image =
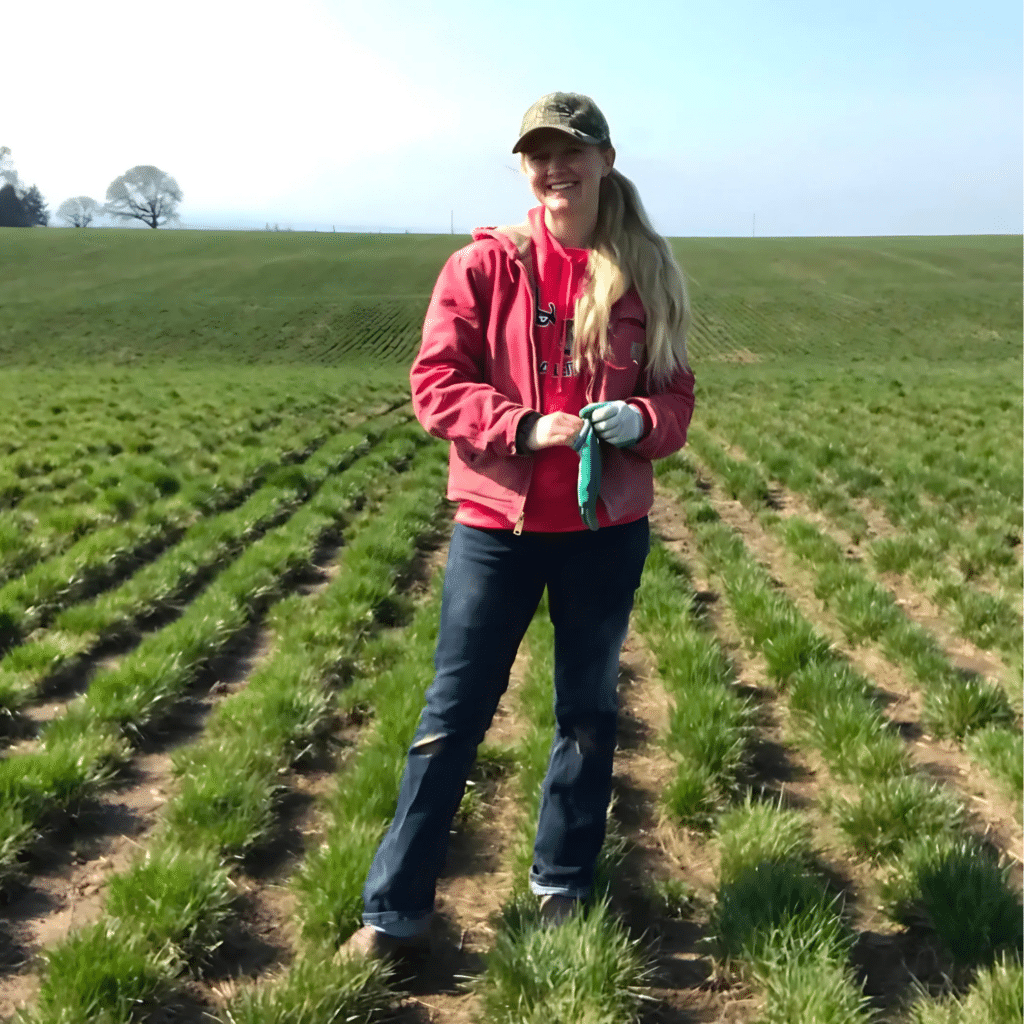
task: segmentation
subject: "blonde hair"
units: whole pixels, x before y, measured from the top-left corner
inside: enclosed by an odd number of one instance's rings
[[[607,334],[611,306],[634,286],[646,313],[647,382],[656,390],[664,388],[679,368],[689,369],[686,341],[691,319],[689,300],[683,274],[665,239],[653,230],[634,184],[614,168],[601,180],[598,215],[588,266],[588,278],[575,306],[572,358],[578,372],[584,359],[592,372],[598,359],[611,357]]]

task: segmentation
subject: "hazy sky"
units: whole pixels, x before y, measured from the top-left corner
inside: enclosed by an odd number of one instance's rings
[[[175,177],[185,196],[178,213],[184,226],[263,226],[448,231],[453,210],[455,231],[521,220],[534,202],[511,152],[523,113],[539,95],[558,89],[592,95],[609,120],[619,170],[635,181],[656,227],[662,234],[689,236],[751,235],[785,235],[1016,233],[1022,232],[1022,14],[1020,0],[828,0],[716,0],[555,3],[526,0],[290,0],[286,3],[192,0],[156,4],[41,0],[4,10],[3,35],[22,42],[4,48],[5,91],[0,132],[24,184],[39,186],[56,226],[56,209],[68,197],[86,195],[103,202],[109,182],[136,164],[153,164]]]

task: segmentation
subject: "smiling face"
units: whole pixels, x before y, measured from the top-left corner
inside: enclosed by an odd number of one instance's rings
[[[584,143],[559,130],[543,128],[528,136],[523,148],[522,167],[534,196],[545,208],[547,222],[578,221],[592,227],[597,215],[600,181],[613,167],[615,152],[612,147],[602,150],[598,146]]]

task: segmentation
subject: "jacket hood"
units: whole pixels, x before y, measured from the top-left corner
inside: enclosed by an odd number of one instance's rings
[[[475,228],[472,233],[473,240],[477,241],[490,239],[498,241],[510,257],[529,261],[531,234],[529,220],[516,225],[488,226]]]

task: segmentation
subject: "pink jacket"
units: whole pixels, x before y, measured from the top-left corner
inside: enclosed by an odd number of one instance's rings
[[[412,400],[417,419],[430,434],[450,441],[448,499],[472,499],[505,514],[521,533],[533,462],[529,453],[515,450],[517,426],[524,415],[541,409],[537,338],[534,330],[536,294],[528,222],[519,226],[475,229],[472,243],[452,254],[441,271],[425,317],[421,347],[410,369]],[[642,410],[650,428],[637,444],[623,449],[601,442],[602,472],[600,493],[611,521],[647,514],[653,503],[653,459],[666,457],[684,446],[694,404],[694,376],[681,368],[664,391],[649,395],[640,371],[645,351],[645,314],[637,293],[632,288],[612,307],[609,325],[610,360],[599,362],[587,386],[588,403],[625,398]]]

